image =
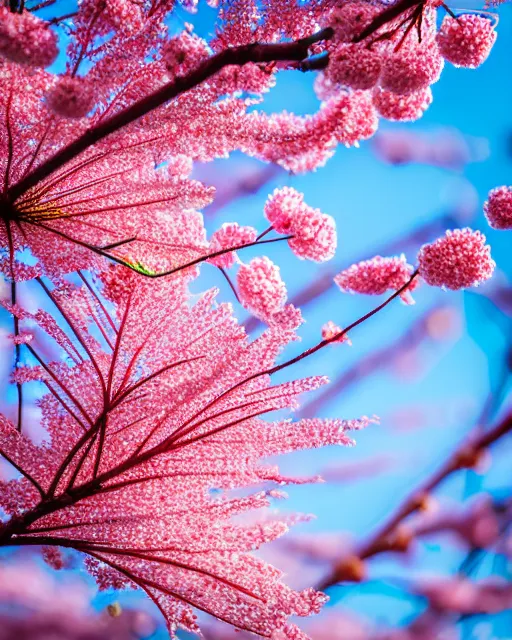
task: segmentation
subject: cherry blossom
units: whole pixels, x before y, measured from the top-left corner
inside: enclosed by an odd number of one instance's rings
[[[290,248],[299,258],[322,262],[329,260],[334,256],[337,244],[336,226],[333,218],[317,209],[311,207],[305,203],[303,195],[288,186],[274,191],[265,204],[264,211],[266,217],[278,233],[291,234],[289,241]]]
[[[368,2],[360,0],[347,2],[335,7],[332,12],[326,19],[326,23],[332,26],[335,32],[336,39],[342,42],[351,42],[369,25],[379,12],[378,7]]]
[[[264,212],[265,216],[272,226],[278,233],[285,234],[291,233],[296,225],[296,220],[297,216],[305,207],[304,200],[304,196],[295,189],[291,187],[282,187],[274,190],[265,203]]]
[[[377,52],[359,45],[353,44],[349,44],[338,47],[331,55],[326,73],[326,77],[334,84],[342,85],[356,89],[371,89],[377,82],[381,74],[382,63],[380,54]]]
[[[496,265],[491,257],[489,245],[485,245],[485,236],[478,231],[474,231],[468,228],[447,231],[445,236],[438,239],[432,243],[423,245],[418,255],[419,271],[422,278],[430,285],[454,290],[476,286],[492,277]]]
[[[66,76],[62,76],[48,92],[47,99],[50,109],[59,115],[68,118],[82,118],[90,111],[94,104],[94,88],[81,78]]]
[[[272,262],[266,257],[252,259],[248,264],[241,264],[237,274],[237,282],[240,299],[244,306],[263,319],[267,318],[282,310],[287,299],[287,292],[285,284],[280,275],[279,267]]]
[[[212,253],[233,247],[243,246],[254,242],[257,236],[257,232],[254,228],[246,226],[246,227],[241,226],[236,223],[224,223],[221,228],[215,231],[210,240],[209,251]],[[225,253],[213,258],[209,258],[209,262],[219,267],[227,268],[232,267],[236,260],[236,252]]]
[[[497,37],[495,29],[495,23],[491,16],[487,17],[477,13],[464,13],[454,18],[448,15],[444,19],[437,37],[440,54],[448,61],[457,66],[472,68],[478,67],[487,59]]]
[[[373,92],[373,103],[379,115],[388,120],[405,122],[419,120],[432,102],[432,92],[429,86],[428,88],[408,95],[400,95],[378,88]]]
[[[438,80],[441,74],[444,62],[436,47],[428,44],[422,46],[418,45],[414,46],[409,45],[403,46],[397,52],[393,52],[385,58],[380,79],[380,86],[385,90],[398,95],[408,95],[425,89]]]
[[[4,6],[0,6],[0,55],[10,61],[27,65],[33,67],[45,67],[51,65],[57,56],[58,52],[57,43],[57,36],[47,23],[28,11],[12,12]]]
[[[342,333],[342,329],[331,320],[330,320],[322,326],[321,335],[323,340],[327,340],[339,343],[347,342],[351,346],[351,342],[347,335]],[[340,334],[338,338],[334,339],[338,334]]]
[[[412,303],[410,294],[418,285],[417,279],[411,280],[414,269],[408,264],[404,255],[397,257],[383,257],[379,256],[354,264],[334,277],[334,281],[343,292],[357,293],[371,295],[380,295],[389,290],[397,291],[403,288],[410,282],[409,286],[399,294],[405,302]]]
[[[502,186],[494,189],[489,192],[488,199],[484,206],[484,211],[490,226],[495,229],[503,230],[512,228],[512,188],[507,186]]]

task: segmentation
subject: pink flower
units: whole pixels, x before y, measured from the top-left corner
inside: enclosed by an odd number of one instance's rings
[[[337,243],[336,225],[333,218],[317,209],[306,206],[300,211],[295,220],[293,227],[293,236],[288,242],[291,249],[299,258],[311,260],[317,262],[323,262],[331,259],[335,254]]]
[[[285,284],[281,278],[279,267],[266,257],[252,259],[248,264],[241,264],[237,274],[237,282],[239,295],[241,303],[258,317],[265,319],[282,310],[287,298],[287,292]]]
[[[294,331],[305,322],[305,321],[299,308],[297,308],[292,304],[286,304],[283,309],[273,314],[268,320],[268,324],[271,326],[277,326],[286,331]]]
[[[325,22],[334,29],[336,39],[342,42],[352,42],[372,21],[380,11],[379,7],[363,0],[357,0],[344,3],[334,9]]]
[[[475,286],[489,279],[492,275],[496,266],[491,257],[490,248],[485,242],[485,236],[478,231],[474,231],[468,228],[446,231],[445,236],[438,239],[432,243],[423,245],[418,255],[419,269],[420,274],[427,284],[454,290]]]
[[[400,95],[378,88],[373,92],[373,103],[379,115],[388,120],[395,121],[414,121],[421,118],[432,102],[432,92],[429,86],[427,88],[408,95]]]
[[[484,205],[484,212],[490,226],[495,229],[503,230],[512,228],[512,187],[502,186],[494,189],[489,192],[488,199]]]
[[[238,225],[238,223],[224,223],[221,228],[213,233],[210,242],[209,249],[209,253],[214,253],[218,251],[248,244],[254,242],[257,236],[257,231],[252,227]],[[218,267],[227,268],[232,267],[237,258],[236,252],[225,253],[210,259],[207,261]]]
[[[66,567],[66,561],[61,551],[58,547],[54,546],[43,546],[41,550],[41,554],[45,562],[51,567],[56,570],[61,570]]]
[[[346,44],[339,47],[330,53],[328,66],[325,73],[327,78],[336,85],[342,85],[356,89],[364,90],[372,88],[377,82],[381,73],[382,62],[381,61],[381,55],[377,52],[362,45],[350,44]]]
[[[336,225],[333,218],[317,209],[312,208],[304,202],[302,194],[290,187],[276,189],[266,202],[264,212],[266,217],[278,233],[294,235],[288,242],[291,249],[299,258],[322,262],[329,260],[334,256],[337,244]]]
[[[264,212],[265,216],[277,233],[287,234],[292,232],[297,215],[307,206],[304,202],[304,196],[292,187],[282,187],[278,189],[275,189],[273,194],[269,196],[265,204]]]
[[[408,95],[425,89],[439,79],[444,63],[443,59],[440,55],[436,43],[428,43],[421,46],[404,45],[396,52],[391,53],[384,59],[380,81],[381,88],[398,95]]]
[[[354,264],[334,277],[334,281],[343,292],[356,293],[370,295],[380,295],[389,290],[397,291],[409,282],[414,268],[407,263],[406,259],[404,255],[398,257],[383,257],[379,256]],[[405,302],[412,303],[410,294],[418,285],[417,278],[411,282],[409,287],[401,293],[401,297]]]
[[[437,36],[437,41],[441,55],[448,61],[457,66],[472,68],[478,67],[487,59],[497,37],[493,21],[485,16],[475,13],[464,13],[455,19],[448,15],[444,19]]]
[[[336,335],[341,334],[342,330],[339,326],[334,323],[334,322],[330,320],[322,326],[321,335],[323,340],[331,340],[334,342],[342,343],[347,342],[351,346],[351,342],[347,334],[340,335],[339,337],[334,340],[333,339]]]
[[[94,89],[86,79],[68,76],[61,76],[48,94],[47,99],[49,107],[57,114],[67,118],[81,118],[87,115],[94,104]]]
[[[338,114],[334,134],[338,141],[348,147],[358,144],[360,141],[369,139],[374,135],[378,127],[378,117],[370,92],[364,91],[355,91],[349,94],[345,94],[333,99],[335,110]]]
[[[208,49],[206,41],[193,34],[183,31],[181,34],[169,40],[165,45],[162,52],[162,59],[167,69],[175,76],[183,76],[198,66],[202,61],[208,57]]]
[[[47,23],[28,11],[20,13],[12,12],[3,5],[0,9],[0,56],[14,62],[34,67],[46,67],[53,63],[58,54],[57,41],[57,36]]]
[[[264,214],[276,232],[282,234],[288,234],[293,232],[297,215],[307,207],[304,202],[304,196],[292,187],[276,188],[273,193],[267,200],[264,207]]]
[[[138,3],[131,0],[101,0],[100,4],[97,0],[82,0],[79,6],[80,10],[77,20],[80,26],[93,24],[101,33],[107,33],[111,31],[124,31],[129,33],[135,31],[143,26],[143,19],[141,9]]]

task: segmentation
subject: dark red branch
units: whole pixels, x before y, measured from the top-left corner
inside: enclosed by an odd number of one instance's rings
[[[17,429],[21,434],[22,430],[23,404],[23,390],[21,382],[16,382],[17,394],[18,401],[17,404]],[[21,357],[21,345],[15,341],[15,353],[14,370],[16,371],[20,363]],[[17,298],[16,293],[16,289],[17,283],[12,279],[11,286],[11,304],[16,305]],[[20,334],[19,329],[19,319],[14,313],[13,316],[14,338],[18,338]]]

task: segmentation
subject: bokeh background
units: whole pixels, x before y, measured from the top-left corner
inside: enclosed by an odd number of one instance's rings
[[[282,509],[316,514],[316,520],[296,528],[294,536],[326,535],[342,547],[367,536],[420,480],[428,476],[478,422],[494,423],[510,399],[510,350],[512,346],[512,245],[509,233],[490,230],[481,209],[490,188],[512,183],[512,6],[499,7],[498,40],[489,60],[475,72],[447,66],[434,90],[434,103],[419,122],[410,125],[383,123],[376,137],[357,148],[340,148],[325,167],[307,176],[293,176],[239,155],[196,169],[197,177],[218,187],[217,201],[204,212],[207,228],[212,232],[223,222],[236,221],[264,230],[263,204],[274,187],[289,185],[305,193],[306,202],[336,217],[339,245],[335,259],[323,267],[301,262],[281,245],[268,245],[268,254],[280,267],[291,297],[302,295],[305,323],[300,330],[301,342],[288,347],[287,357],[319,341],[322,326],[328,319],[343,327],[374,307],[376,299],[341,294],[332,282],[332,275],[355,261],[373,256],[403,254],[414,264],[419,245],[440,235],[445,228],[469,225],[486,233],[498,268],[491,284],[463,294],[422,287],[415,292],[415,306],[395,302],[351,334],[352,345],[334,345],[278,375],[285,377],[327,373],[335,391],[305,398],[300,415],[352,417],[376,414],[381,422],[358,434],[356,448],[332,448],[289,456],[279,461],[284,472],[302,475],[324,473],[329,482],[288,488],[289,501],[277,505]],[[329,589],[330,606],[347,609],[377,625],[393,626],[405,624],[426,606],[421,598],[411,597],[399,581],[421,576],[454,574],[468,552],[447,535],[420,540],[406,556],[384,554],[370,561],[368,582]],[[436,496],[443,505],[464,500],[484,490],[500,501],[512,494],[512,443],[510,438],[499,442],[479,472],[459,473],[444,484]],[[305,115],[318,108],[311,75],[285,71],[259,108],[274,112],[284,109]],[[511,611],[492,617],[467,621],[460,628],[463,639],[512,638]],[[485,554],[471,573],[475,578],[497,574],[511,580],[511,560],[502,554]],[[205,7],[192,19],[186,12],[178,13],[173,26],[178,30],[191,20],[200,36],[214,33],[213,12]],[[118,600],[123,608],[133,606],[151,609],[139,593],[91,595],[94,608],[101,609]],[[206,265],[194,286],[195,291],[218,285],[223,298],[234,299],[219,271]],[[263,328],[233,301],[237,314],[254,336]],[[276,551],[271,559],[293,574],[283,551]],[[157,639],[169,637],[161,628],[150,637]],[[241,257],[246,260],[260,252],[248,249]],[[73,570],[84,582],[88,580],[79,567]],[[480,8],[470,1],[456,8]],[[298,583],[303,576],[290,575]]]

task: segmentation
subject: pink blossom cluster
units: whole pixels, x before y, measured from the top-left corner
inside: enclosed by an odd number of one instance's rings
[[[490,226],[495,229],[503,230],[512,228],[512,188],[508,186],[501,186],[490,191],[488,198],[484,206],[484,212]]]
[[[65,118],[81,118],[86,116],[92,108],[94,104],[94,91],[92,86],[86,81],[80,78],[64,75],[58,79],[47,95],[47,101],[49,108],[57,114]]]
[[[282,310],[287,298],[287,292],[285,284],[281,278],[279,268],[266,257],[253,259],[247,264],[242,264],[237,274],[237,283],[241,302],[256,314],[264,318],[268,317]]]
[[[391,20],[378,30],[372,26],[379,16],[379,5],[359,0],[355,0],[336,7],[324,23],[334,27],[335,37],[329,52],[329,60],[325,75],[327,81],[334,87],[344,87],[358,91],[368,91],[374,107],[380,116],[388,120],[411,121],[421,117],[432,101],[431,85],[440,78],[445,59],[459,66],[474,68],[483,63],[488,56],[496,38],[495,24],[493,19],[477,13],[469,13],[454,17],[448,15],[444,18],[440,31],[436,33],[436,3],[427,3],[404,19]]]
[[[141,9],[140,3],[134,2],[130,0],[102,0],[100,4],[95,0],[82,0],[80,4],[80,11],[76,19],[80,29],[82,27],[89,28],[92,22],[96,30],[103,35],[115,31],[125,31],[129,33],[135,31],[143,26],[143,15]]]
[[[275,230],[281,234],[288,234],[292,236],[288,241],[291,249],[300,259],[307,259],[317,262],[325,262],[334,256],[337,244],[336,227],[334,219],[330,216],[305,204],[303,195],[290,187],[283,187],[274,191],[265,204],[264,212],[265,216]]]
[[[444,19],[437,37],[437,41],[441,55],[448,61],[457,66],[469,68],[476,68],[485,62],[489,55],[497,36],[495,29],[495,21],[492,16],[488,16],[476,13],[464,13],[456,17],[446,16]]]
[[[56,34],[45,21],[27,11],[20,13],[14,13],[4,6],[0,6],[0,57],[13,62],[34,67],[45,67],[51,65],[58,55],[57,38]]]
[[[257,236],[257,232],[254,228],[246,226],[241,226],[236,223],[225,223],[216,231],[212,235],[209,247],[210,253],[213,253],[234,247],[248,245],[255,242]],[[209,259],[209,261],[216,266],[226,268],[232,267],[237,258],[235,250]]]
[[[335,276],[334,280],[342,292],[356,293],[370,295],[380,295],[389,290],[397,291],[401,290],[400,295],[405,302],[413,302],[410,293],[418,286],[418,280],[412,279],[413,267],[407,263],[406,259],[404,255],[398,257],[390,257],[384,258],[379,256],[355,264]]]
[[[445,236],[438,239],[434,242],[423,246],[418,254],[419,273],[428,285],[454,290],[476,286],[489,279],[493,274],[496,264],[491,258],[490,247],[485,244],[485,236],[478,231],[473,231],[468,228],[446,231]]]

